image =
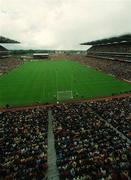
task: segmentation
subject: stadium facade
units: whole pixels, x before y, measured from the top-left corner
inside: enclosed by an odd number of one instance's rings
[[[34,53],[33,56],[34,59],[45,59],[49,58],[49,54],[47,53]]]
[[[122,61],[131,62],[131,34],[126,34],[128,35],[124,35],[116,37],[115,37],[104,39],[93,41],[80,44],[83,45],[91,45],[92,47],[87,50],[87,56],[98,58],[114,60]]]
[[[8,58],[10,55],[10,51],[4,47],[2,46],[4,45],[0,45],[0,59],[4,58]],[[15,44],[13,43],[19,43],[19,42],[11,39],[5,38],[7,37],[0,36],[0,44],[13,44],[11,43]]]

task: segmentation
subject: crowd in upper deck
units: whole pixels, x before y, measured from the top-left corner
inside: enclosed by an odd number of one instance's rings
[[[120,53],[131,53],[131,48],[129,44],[120,43],[122,44],[117,43],[119,44],[111,44],[99,45],[95,45],[91,47],[88,51],[89,52],[112,52],[115,53],[113,52]]]

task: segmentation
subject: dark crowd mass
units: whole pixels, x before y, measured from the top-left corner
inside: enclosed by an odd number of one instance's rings
[[[27,110],[12,112],[5,112],[0,114],[0,179],[24,179],[22,180],[29,179],[41,179],[46,176],[47,164],[47,132],[48,130],[47,111],[39,109],[35,109],[31,110]]]
[[[116,78],[131,81],[131,63],[124,62],[124,60],[123,58],[123,62],[117,61],[113,61],[109,59],[104,59],[92,57],[73,56],[67,56],[68,59],[72,59],[72,60],[80,62],[82,64],[92,67],[96,69],[104,72],[108,74],[116,76]]]
[[[127,142],[126,138],[122,139],[117,132],[110,128],[108,124],[98,116],[92,110],[89,106],[96,108],[95,102],[91,104],[85,103],[81,103],[79,104],[73,104],[60,106],[56,107],[53,111],[54,119],[54,130],[56,146],[57,158],[57,164],[59,171],[61,180],[72,179],[78,179],[85,180],[83,179],[94,180],[96,179],[101,180],[127,180],[131,178],[131,144]],[[125,100],[125,107],[130,106],[130,102],[131,98],[121,99],[118,107],[123,105],[120,104]],[[120,117],[121,118],[126,117],[127,113],[130,109],[124,108]],[[125,132],[127,132],[129,127],[124,125],[126,123],[121,119],[121,128],[124,129],[125,127]],[[106,108],[102,112],[108,112],[108,107],[102,106]],[[112,101],[112,102],[118,104],[119,100]],[[113,111],[111,116],[115,116],[115,111]],[[111,103],[109,101],[109,106]],[[102,102],[99,103],[102,105]]]
[[[130,139],[131,139],[131,97],[127,97],[126,99],[124,98],[112,100],[108,100],[95,102],[91,103],[90,106],[93,109],[102,117],[109,123],[119,130],[121,132],[127,137]]]
[[[0,179],[5,180],[16,179],[38,179],[40,180],[47,179],[48,163],[48,154],[47,149],[48,139],[47,135],[48,131],[48,110],[51,110],[53,117],[53,130],[54,134],[57,159],[56,163],[58,168],[60,180],[131,180],[131,145],[130,140],[131,128],[131,97],[126,97],[124,98],[95,101],[90,102],[70,103],[56,105],[40,108],[36,108],[24,110],[18,110],[3,112],[0,113]]]
[[[24,62],[22,62],[22,61],[15,58],[8,58],[4,59],[4,60],[0,58],[0,75],[7,73],[11,70],[15,68]]]

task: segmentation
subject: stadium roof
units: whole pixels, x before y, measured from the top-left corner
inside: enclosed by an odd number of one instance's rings
[[[131,43],[131,34],[124,34],[126,35],[116,36],[118,37],[113,37],[102,39],[93,41],[82,43],[80,44],[83,45],[106,45],[111,44],[126,43]]]
[[[0,36],[0,43],[21,43],[19,42],[11,39],[5,38],[7,37]]]
[[[9,50],[4,47],[0,45],[0,51],[7,51]]]

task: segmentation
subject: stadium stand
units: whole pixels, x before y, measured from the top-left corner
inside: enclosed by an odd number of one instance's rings
[[[47,160],[55,159],[55,153],[52,147],[50,151],[49,155],[47,145],[52,144],[53,140],[55,141],[56,159],[57,157],[56,163],[58,168],[60,180],[131,180],[131,131],[130,127],[131,115],[131,96],[127,97],[108,99],[95,101],[69,103],[53,105],[49,105],[42,107],[21,107],[21,110],[10,109],[8,106],[6,110],[0,112],[0,179],[4,180],[5,179],[49,179],[53,164]],[[90,66],[94,67],[107,73],[111,73],[120,78],[131,80],[131,69],[128,62],[123,61],[123,56],[129,60],[130,58],[129,49],[121,50],[118,52],[112,45],[112,51],[107,50],[107,45],[101,45],[97,44],[100,48],[97,47],[91,48],[91,53],[93,53],[93,57],[87,57],[89,58],[78,56],[69,56],[69,60],[70,58]],[[6,59],[0,59],[0,73],[4,73],[23,62],[12,58],[8,58]],[[109,61],[112,55],[120,59],[122,58],[122,61]],[[94,58],[94,52],[99,53],[100,58]],[[49,111],[50,111],[52,119],[49,120]],[[119,48],[121,43],[123,48],[123,44],[118,40]],[[102,61],[101,58],[103,56],[107,58]],[[50,172],[47,173],[48,170],[50,165]],[[50,177],[53,179],[58,179],[55,177]],[[0,49],[4,49],[1,45]]]
[[[112,101],[113,100],[105,100],[105,102],[97,101],[99,102],[94,102],[91,104],[90,105],[96,112],[110,123],[127,137],[130,139],[131,139],[131,129],[130,125],[131,115],[131,98],[126,98],[126,101],[125,98],[121,98],[123,99],[116,99]]]
[[[35,109],[31,110],[24,110],[13,112],[9,112],[1,113],[0,116],[0,158],[0,179],[34,179],[41,179],[45,177],[47,166],[47,111],[39,109]]]
[[[129,63],[120,61],[111,61],[107,59],[104,59],[104,61],[101,60],[101,58],[98,58],[88,57],[88,61],[87,59],[83,61],[85,62],[84,63],[90,66],[95,67],[95,68],[105,72],[109,74],[114,75],[118,78],[121,79],[125,79],[131,81],[131,67]]]
[[[96,69],[104,72],[108,74],[113,75],[120,79],[124,79],[128,81],[131,81],[131,67],[130,63],[123,61],[113,61],[106,58],[107,59],[102,60],[101,57],[97,58],[93,57],[75,56],[64,56],[63,58],[69,59],[69,60],[71,59],[75,61],[77,61],[82,64],[92,67]]]
[[[0,179],[43,179],[47,178],[46,174],[48,167],[47,144],[49,140],[47,138],[49,118],[48,117],[48,110],[52,111],[53,119],[53,125],[55,140],[55,145],[57,157],[57,164],[60,180],[74,179],[91,180],[96,179],[129,180],[131,177],[131,166],[130,162],[131,144],[131,129],[129,129],[130,118],[131,108],[130,110],[131,97],[125,97],[125,98],[86,102],[61,104],[48,106],[41,108],[36,108],[21,110],[2,112],[0,114],[0,145],[1,149],[0,170]],[[51,138],[49,142],[53,142]],[[50,158],[53,159],[52,154]]]
[[[113,37],[111,38],[98,40],[85,43],[80,44],[83,45],[92,45],[92,47],[91,48],[87,50],[87,56],[92,57],[94,57],[99,58],[112,60],[117,61],[122,61],[131,62],[131,35],[129,34],[125,35],[124,35],[117,37]]]
[[[10,57],[10,51],[1,45],[0,46],[0,75],[7,72],[13,68],[14,68],[18,65],[21,64],[22,61],[19,61],[14,58]],[[15,41],[2,36],[0,36],[0,44],[5,44],[20,43],[17,41]]]
[[[16,43],[20,43],[18,41],[12,40],[2,36],[0,36],[0,44],[9,44],[12,43],[10,44],[14,43],[12,44]],[[0,60],[1,58],[5,58],[9,57],[9,50],[0,45]]]
[[[0,74],[2,74],[6,73],[12,69],[16,68],[18,66],[22,63],[24,62],[21,60],[19,60],[15,58],[11,57],[12,58],[7,58],[3,60],[4,59],[0,59]]]
[[[53,111],[54,119],[54,131],[56,144],[57,160],[58,169],[60,174],[60,179],[64,180],[69,179],[89,179],[87,180],[96,179],[108,179],[119,180],[130,179],[131,176],[130,155],[131,146],[129,144],[126,139],[127,138],[123,139],[121,135],[107,124],[106,121],[102,120],[93,110],[89,108],[89,103],[82,103],[78,104],[71,104],[60,106],[55,107]],[[120,100],[119,106],[122,108],[121,102],[125,101],[127,103],[126,106],[129,106],[131,99],[129,98]],[[122,129],[128,130],[128,128],[125,124],[124,120],[125,119],[121,120]],[[127,116],[126,108],[124,108],[122,112],[121,116]],[[108,112],[108,106],[105,106],[105,109],[103,109],[103,114]],[[95,103],[90,105],[90,106],[94,108],[96,107]],[[115,116],[115,111],[112,112],[112,117]],[[115,103],[118,104],[119,100],[115,100]],[[119,123],[119,119],[117,119],[118,123]],[[114,100],[111,102],[114,103]]]
[[[9,57],[9,50],[0,45],[0,59]]]

